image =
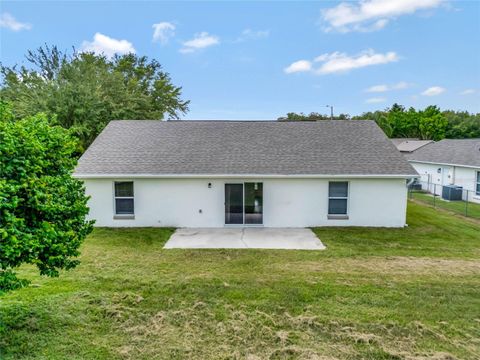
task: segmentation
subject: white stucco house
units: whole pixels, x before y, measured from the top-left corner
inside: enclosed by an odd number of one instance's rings
[[[190,227],[259,226],[268,227],[359,226],[402,227],[406,224],[407,182],[418,174],[373,121],[328,121],[306,122],[246,121],[178,121],[131,120],[110,122],[80,159],[74,175],[85,182],[87,194],[91,196],[89,217],[96,220],[96,226],[119,227],[163,226]]]
[[[429,144],[405,156],[420,175],[420,180],[424,188],[432,192],[432,185],[435,184],[436,193],[441,196],[442,186],[451,185],[461,186],[465,190],[469,190],[463,192],[463,199],[465,201],[468,193],[468,201],[480,203],[480,139],[445,139],[438,142]]]

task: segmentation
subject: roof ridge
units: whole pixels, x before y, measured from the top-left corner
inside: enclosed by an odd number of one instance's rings
[[[444,141],[480,141],[480,138],[470,138],[454,139],[447,138],[443,139],[437,142]]]
[[[108,122],[145,122],[152,121],[166,123],[197,123],[206,122],[213,123],[217,122],[226,123],[284,123],[314,123],[337,122],[359,123],[364,122],[375,122],[374,120],[366,119],[352,120],[342,119],[338,119],[330,120],[332,119],[318,120],[301,120],[281,121],[273,119],[269,120],[226,120],[228,119],[217,120],[213,119],[209,120],[201,119],[197,120],[193,119],[186,120],[176,119],[172,120],[168,119],[167,120],[161,119],[113,119]]]

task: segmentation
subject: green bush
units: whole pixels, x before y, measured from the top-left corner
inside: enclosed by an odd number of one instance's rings
[[[92,229],[93,222],[86,220],[88,200],[82,182],[72,177],[72,173],[76,164],[74,154],[77,147],[77,140],[64,128],[54,125],[54,119],[50,119],[43,113],[17,121],[13,119],[11,108],[0,102],[0,292],[23,286],[26,282],[15,277],[14,269],[24,263],[37,265],[41,275],[58,276],[60,269],[69,269],[78,265],[79,246]]]

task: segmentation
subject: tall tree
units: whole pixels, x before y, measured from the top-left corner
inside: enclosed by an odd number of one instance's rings
[[[87,147],[111,119],[153,119],[178,118],[187,112],[189,102],[181,99],[181,87],[173,85],[168,73],[164,72],[159,62],[146,57],[129,54],[110,58],[92,53],[79,53],[74,50],[71,55],[61,51],[55,46],[51,47],[46,45],[34,51],[29,51],[26,58],[30,66],[1,67],[2,80],[0,92],[0,99],[15,104],[14,113],[15,118],[20,119],[42,112],[50,116],[55,114],[60,125],[66,128],[72,128],[73,133],[80,139],[80,152]]]
[[[448,122],[446,134],[446,138],[480,138],[480,113],[475,114],[464,111],[454,111],[448,110],[443,112]]]
[[[15,269],[23,263],[36,265],[42,275],[57,276],[60,269],[70,269],[78,264],[79,247],[92,228],[92,222],[86,220],[88,209],[83,183],[71,176],[77,161],[72,155],[77,149],[77,139],[71,135],[69,131],[59,126],[45,114],[40,114],[16,121],[10,109],[6,104],[0,103],[0,292],[10,290],[23,285],[25,281],[16,279]]]
[[[419,138],[424,139],[429,139],[437,141],[445,138],[448,125],[448,121],[445,116],[440,110],[437,106],[429,106],[423,110],[419,112],[418,127],[419,134]]]
[[[364,113],[359,116],[354,116],[353,119],[371,119],[376,121],[388,137],[394,138],[396,137],[400,138],[404,137],[425,139],[440,140],[448,136],[447,131],[449,127],[449,123],[444,112],[443,114],[437,106],[429,106],[423,110],[417,110],[412,107],[407,110],[401,105],[397,104],[393,104],[393,106],[383,111],[370,112]]]

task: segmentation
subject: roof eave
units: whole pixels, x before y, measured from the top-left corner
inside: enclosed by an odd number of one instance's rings
[[[470,165],[454,163],[441,162],[437,162],[420,160],[408,159],[409,162],[422,163],[438,165],[442,165],[459,167],[463,167],[476,169],[480,169],[480,165]]]
[[[149,178],[153,179],[172,178],[264,178],[268,179],[273,178],[307,178],[319,179],[342,178],[374,179],[381,179],[385,178],[394,179],[407,179],[420,177],[418,174],[138,174],[134,173],[130,174],[79,174],[77,173],[72,175],[78,179],[100,179],[123,178]]]

